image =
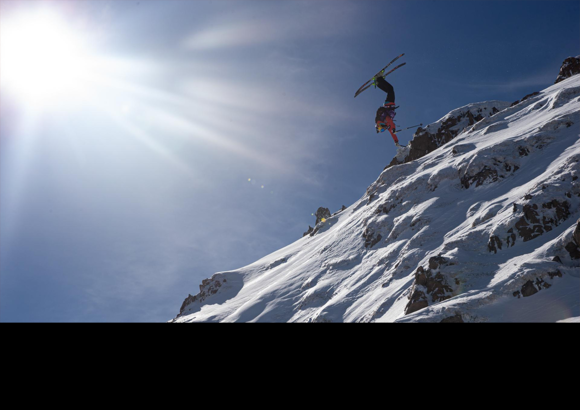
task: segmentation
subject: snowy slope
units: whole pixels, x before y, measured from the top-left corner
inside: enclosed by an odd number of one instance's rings
[[[415,134],[415,150],[421,145],[420,136],[449,134],[432,152],[415,159],[409,157],[414,142],[387,167],[359,201],[318,224],[312,233],[248,266],[233,271],[217,273],[203,282],[197,295],[188,297],[183,303],[175,322],[220,321],[323,322],[520,321],[560,321],[580,316],[580,261],[574,235],[580,214],[580,75],[575,75],[513,105],[496,101],[468,105],[456,110]]]

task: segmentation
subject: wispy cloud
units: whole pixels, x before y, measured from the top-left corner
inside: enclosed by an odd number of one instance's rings
[[[334,3],[333,7],[329,7],[329,2],[318,2],[289,2],[289,4],[277,4],[277,14],[262,15],[260,8],[256,9],[246,6],[230,10],[227,15],[221,14],[213,18],[208,19],[205,26],[198,28],[183,39],[182,46],[187,49],[194,50],[205,50],[260,45],[293,39],[309,39],[334,36],[345,36],[344,27],[348,27],[354,20],[357,14],[356,4],[347,2]]]
[[[483,89],[491,91],[515,91],[526,88],[535,87],[545,87],[553,83],[555,79],[553,71],[548,73],[536,74],[506,81],[488,82],[478,82],[475,80],[472,82],[458,82],[456,81],[439,79],[440,82],[454,86],[473,89]]]

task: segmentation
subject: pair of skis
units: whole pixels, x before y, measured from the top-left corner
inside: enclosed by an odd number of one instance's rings
[[[372,86],[372,85],[376,85],[376,79],[379,77],[384,77],[406,64],[407,63],[403,63],[395,67],[389,71],[385,73],[385,71],[391,64],[404,55],[404,53],[394,58],[391,62],[390,62],[380,71],[368,81],[361,86],[356,92],[354,96],[355,98],[361,93]]]

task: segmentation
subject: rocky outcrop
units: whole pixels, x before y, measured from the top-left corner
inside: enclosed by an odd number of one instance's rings
[[[567,201],[561,201],[554,199],[539,206],[534,203],[527,203],[518,207],[515,203],[513,209],[513,213],[521,215],[512,227],[507,230],[505,236],[501,234],[502,238],[496,234],[490,235],[488,242],[488,248],[489,252],[497,253],[504,246],[509,247],[514,245],[518,236],[524,242],[532,240],[557,227],[571,215],[570,210],[570,203]],[[531,196],[526,196],[526,199],[531,198]]]
[[[539,95],[539,92],[533,92],[535,93],[531,93],[525,96],[521,99],[514,102],[509,106],[512,107],[526,100],[531,97],[538,95]]]
[[[476,187],[489,183],[497,182],[501,178],[505,178],[519,169],[519,165],[514,162],[504,158],[503,161],[498,158],[492,158],[489,162],[479,169],[478,170],[479,164],[475,164],[475,166],[468,168],[460,180],[462,186],[466,189],[473,185]]]
[[[452,295],[453,289],[448,283],[446,279],[440,271],[440,268],[448,263],[447,259],[440,256],[429,258],[429,268],[425,270],[421,265],[415,273],[415,280],[409,297],[409,301],[405,309],[405,314],[409,314],[429,306],[430,302],[435,303],[449,299]]]
[[[542,277],[536,277],[535,280],[530,280],[526,281],[522,287],[518,291],[513,292],[513,296],[518,298],[523,297],[528,297],[533,295],[537,293],[541,290],[550,288],[552,285],[544,280]],[[547,275],[552,279],[557,276],[558,277],[562,277],[562,273],[558,270],[552,272],[548,272]]]
[[[307,231],[303,233],[303,237],[308,235],[313,236],[317,233],[320,228],[320,223],[325,221],[332,216],[328,208],[319,207],[313,215],[316,217],[315,226],[313,229],[310,225]],[[343,211],[342,210],[346,209],[344,205],[343,205],[342,209],[336,213]]]
[[[545,232],[551,231],[553,227],[557,226],[563,221],[567,219],[570,214],[569,208],[570,204],[566,201],[561,202],[555,199],[547,203],[542,204],[542,210],[535,204],[529,205],[524,205],[523,210],[523,216],[516,222],[515,227],[520,237],[526,242],[535,238],[541,235]],[[541,220],[539,212],[543,210],[554,210],[547,215],[542,213]]]
[[[570,254],[571,259],[575,260],[580,259],[580,219],[576,222],[576,227],[572,237],[572,241],[566,244],[565,249]]]
[[[572,76],[580,73],[580,55],[575,57],[570,57],[565,59],[560,69],[559,75],[556,79],[554,84],[558,83]]]
[[[180,310],[178,317],[182,314],[187,306],[195,302],[201,303],[208,297],[218,292],[222,285],[227,282],[226,278],[219,274],[215,274],[209,279],[204,279],[199,287],[201,292],[194,296],[189,294],[182,304]]]
[[[452,140],[466,128],[472,126],[479,121],[496,113],[509,106],[509,103],[498,101],[492,101],[481,103],[471,104],[454,110],[437,122],[429,125],[425,128],[418,128],[408,146],[408,153],[402,161],[399,157],[394,157],[392,161],[386,168],[391,166],[409,162],[422,157]]]
[[[366,248],[371,248],[375,245],[382,239],[382,235],[380,233],[376,233],[369,227],[367,227],[363,232],[362,236],[365,240],[365,244],[364,244]]]
[[[316,217],[316,221],[315,224],[319,224],[318,223],[331,217],[331,214],[328,208],[319,207],[315,214],[313,215]]]

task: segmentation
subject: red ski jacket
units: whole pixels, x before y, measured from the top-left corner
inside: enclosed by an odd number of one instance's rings
[[[381,107],[377,110],[377,114],[375,119],[376,123],[376,128],[377,132],[383,132],[388,129],[395,143],[398,143],[398,138],[394,132],[396,128],[394,123],[391,117],[386,113],[388,105],[394,105],[394,103],[389,103],[385,106]]]

